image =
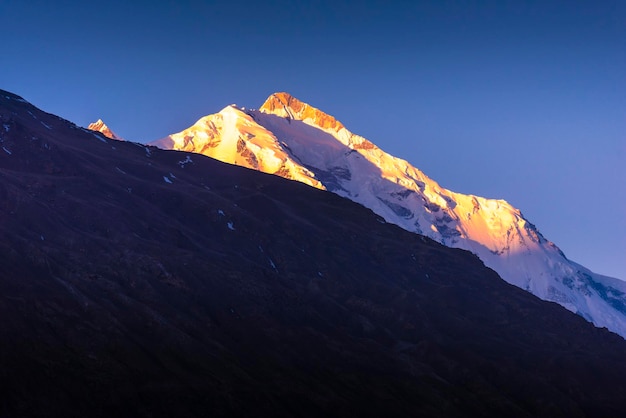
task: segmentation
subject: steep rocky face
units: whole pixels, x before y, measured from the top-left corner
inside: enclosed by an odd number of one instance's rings
[[[619,416],[626,406],[626,341],[608,331],[597,328],[555,304],[545,302],[503,281],[469,252],[449,248],[389,224],[368,209],[328,192],[185,152],[164,151],[134,143],[113,141],[38,110],[14,94],[0,91],[0,144],[0,239],[0,316],[0,416],[205,416],[208,410],[215,416]]]
[[[556,302],[597,325],[626,336],[626,283],[616,279],[598,275],[567,259],[557,246],[542,236],[538,229],[522,215],[521,211],[504,201],[456,193],[446,189],[404,160],[389,155],[368,140],[351,132],[333,117],[285,93],[275,93],[257,110],[243,110],[231,107],[204,119],[213,120],[226,111],[231,118],[216,129],[209,129],[202,123],[154,144],[165,148],[199,152],[220,160],[288,178],[328,190],[366,206],[385,219],[409,231],[427,236],[447,246],[466,249],[477,255],[507,281],[544,299]],[[204,132],[210,132],[210,147],[202,145]],[[269,161],[268,156],[278,157],[279,164],[264,164],[259,161]]]
[[[327,131],[337,132],[347,131],[343,124],[342,124],[333,117],[301,101],[287,93],[283,92],[279,92],[269,96],[259,110],[264,113],[271,114],[286,118],[303,121]]]

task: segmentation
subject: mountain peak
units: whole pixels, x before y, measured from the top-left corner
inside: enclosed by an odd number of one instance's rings
[[[88,129],[91,130],[95,131],[100,132],[107,137],[111,139],[119,140],[123,140],[122,138],[117,135],[106,125],[102,119],[98,119],[97,121],[88,125]]]
[[[337,132],[342,129],[345,129],[344,125],[332,116],[306,103],[301,101],[288,93],[284,92],[279,92],[271,94],[259,110],[262,112],[301,121],[311,125],[315,125],[325,130],[331,130]]]
[[[235,114],[239,115],[240,114],[244,114],[244,113],[240,107],[239,107],[235,104],[230,104],[218,112],[218,114],[224,115],[225,114]],[[208,115],[206,116],[210,116],[212,115]]]
[[[296,109],[298,110],[308,105],[286,92],[277,92],[270,95],[261,108],[269,111],[270,112],[276,109]]]

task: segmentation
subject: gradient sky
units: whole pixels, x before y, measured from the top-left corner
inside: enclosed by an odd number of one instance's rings
[[[339,118],[351,131],[366,137],[391,154],[406,159],[449,190],[509,200],[571,259],[599,273],[626,279],[626,1],[588,1],[320,1],[58,1],[0,0],[0,88],[19,94],[42,109],[84,126],[100,117],[120,136],[144,143],[184,129],[206,114],[214,113],[230,103],[257,109],[271,92],[285,91]]]

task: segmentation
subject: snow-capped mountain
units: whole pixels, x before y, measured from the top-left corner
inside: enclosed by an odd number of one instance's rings
[[[0,90],[0,343],[0,417],[73,416],[144,416],[159,417],[232,416],[313,417],[377,416],[392,417],[491,417],[514,416],[619,417],[626,408],[626,340],[505,282],[470,252],[447,247],[388,223],[360,204],[300,183],[185,152],[166,151],[136,143],[114,141],[33,106],[17,95]],[[345,164],[355,178],[370,172]],[[351,181],[340,181],[345,190],[352,191]]]
[[[542,236],[536,227],[525,218],[520,211],[505,201],[455,193],[442,187],[406,161],[389,155],[368,140],[352,133],[333,117],[285,93],[277,93],[270,96],[259,110],[247,110],[231,105],[216,114],[204,117],[190,128],[152,143],[162,148],[201,153],[222,161],[274,174],[328,190],[366,206],[389,222],[410,231],[425,235],[448,246],[466,249],[478,255],[487,266],[495,270],[508,282],[526,290],[545,300],[556,302],[599,326],[608,328],[626,338],[626,282],[597,274],[567,259],[557,246]]]
[[[123,141],[124,139],[119,136],[112,131],[102,120],[103,119],[98,119],[97,121],[88,125],[88,129],[91,130],[95,131],[100,132],[107,137],[111,139],[119,140]]]

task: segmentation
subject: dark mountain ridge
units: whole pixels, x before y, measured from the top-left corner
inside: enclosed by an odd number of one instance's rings
[[[626,406],[626,342],[617,335],[595,327],[556,304],[545,302],[503,281],[469,252],[451,249],[390,224],[358,204],[296,182],[222,163],[197,154],[160,150],[129,142],[118,142],[41,111],[11,93],[0,91],[0,318],[0,416],[317,416],[619,416]]]

